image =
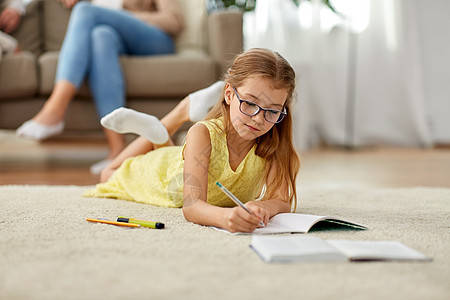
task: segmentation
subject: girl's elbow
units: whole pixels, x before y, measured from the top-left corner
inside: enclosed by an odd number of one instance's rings
[[[288,201],[282,200],[281,211],[281,213],[290,213],[292,210],[292,206],[290,201]]]
[[[192,206],[183,206],[182,209],[183,214],[185,219],[190,222],[196,223],[195,220],[195,216],[193,211]]]

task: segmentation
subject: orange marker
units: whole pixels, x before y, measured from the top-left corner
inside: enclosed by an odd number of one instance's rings
[[[104,220],[99,219],[95,219],[87,218],[86,220],[90,222],[96,222],[108,224],[113,225],[123,226],[128,227],[140,227],[140,225],[138,224],[129,223],[119,222]]]

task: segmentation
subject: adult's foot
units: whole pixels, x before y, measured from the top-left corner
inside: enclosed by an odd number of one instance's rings
[[[26,138],[34,140],[40,141],[59,134],[63,132],[65,124],[63,120],[53,125],[47,125],[39,123],[33,120],[28,120],[19,127],[16,131],[16,135]]]

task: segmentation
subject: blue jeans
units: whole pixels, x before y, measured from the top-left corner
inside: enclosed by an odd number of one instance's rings
[[[100,118],[117,108],[124,106],[126,96],[124,78],[119,59],[119,55],[128,55],[143,56],[175,53],[175,47],[174,42],[170,35],[156,27],[139,20],[127,11],[118,11],[92,5],[88,2],[78,2],[72,11],[68,27],[60,53],[56,77],[56,82],[63,80],[69,81],[78,89],[86,77]]]

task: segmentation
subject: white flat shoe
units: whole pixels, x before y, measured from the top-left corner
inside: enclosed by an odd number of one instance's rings
[[[113,161],[109,159],[105,159],[91,165],[90,170],[91,174],[98,175]]]
[[[19,127],[16,131],[16,135],[26,138],[34,140],[40,141],[59,134],[63,132],[65,126],[64,121],[62,121],[54,125],[46,125],[38,123],[32,120],[28,120]]]

